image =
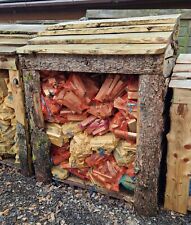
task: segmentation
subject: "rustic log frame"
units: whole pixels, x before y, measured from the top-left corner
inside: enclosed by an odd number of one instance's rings
[[[26,110],[28,115],[28,119],[30,127],[31,141],[31,145],[33,153],[33,161],[35,172],[35,173],[37,180],[42,182],[47,183],[51,181],[51,166],[49,153],[50,143],[48,137],[44,131],[44,120],[43,115],[41,110],[40,99],[40,75],[37,70],[31,71],[23,70],[23,75],[25,94]]]
[[[25,107],[24,96],[24,88],[21,74],[20,73],[18,66],[18,59],[16,54],[1,54],[0,57],[0,69],[7,70],[8,70],[8,77],[9,77],[12,88],[12,92],[14,99],[14,105],[17,106],[15,112],[15,116],[17,121],[16,130],[18,138],[19,153],[20,165],[20,170],[22,174],[26,176],[30,176],[33,174],[32,163],[32,152],[31,152],[29,140],[28,125],[26,117]],[[15,82],[16,79],[16,84]]]
[[[60,55],[52,54],[31,54],[29,55],[20,55],[19,59],[23,73],[23,77],[25,88],[25,94],[26,108],[30,123],[30,127],[32,148],[35,159],[35,169],[37,180],[47,182],[51,180],[50,166],[49,147],[50,143],[44,130],[44,126],[40,104],[40,78],[38,70],[46,70],[83,72],[132,74],[139,75],[139,112],[138,131],[139,129],[138,140],[138,145],[136,159],[136,168],[137,178],[134,196],[134,205],[138,213],[145,215],[153,215],[157,213],[158,209],[158,181],[160,168],[162,133],[164,128],[163,117],[164,99],[166,92],[165,79],[163,75],[163,70],[164,54],[158,55],[152,55],[112,56]]]

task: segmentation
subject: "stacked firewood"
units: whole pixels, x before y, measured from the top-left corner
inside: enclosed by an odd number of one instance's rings
[[[3,79],[2,77],[0,80],[0,154],[2,157],[15,156],[16,154],[16,162],[18,162],[18,146],[16,132],[16,121],[14,108],[13,103],[13,99],[11,87],[10,83],[8,78]]]
[[[69,172],[83,179],[87,180],[111,190],[118,191],[120,182],[125,185],[127,176],[130,183],[133,182],[134,176],[133,166],[134,162],[136,147],[136,140],[138,85],[138,77],[121,75],[100,75],[76,73],[69,73],[51,72],[41,71],[41,101],[42,109],[46,124],[46,131],[52,144],[51,156],[54,165],[53,172],[56,176],[56,170],[60,175],[60,171],[63,170],[62,178],[68,176]]]

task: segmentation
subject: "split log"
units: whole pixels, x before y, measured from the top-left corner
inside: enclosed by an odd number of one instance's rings
[[[43,115],[41,110],[40,95],[40,76],[38,72],[36,71],[31,71],[23,70],[23,74],[25,90],[25,101],[28,118],[30,127],[31,139],[31,143],[32,149],[34,156],[34,165],[36,178],[39,182],[43,182],[46,183],[51,181],[51,169],[49,149],[50,149],[50,142],[46,133],[44,130],[44,120]]]

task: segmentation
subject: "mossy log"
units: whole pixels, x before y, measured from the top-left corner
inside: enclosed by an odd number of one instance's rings
[[[51,181],[51,168],[49,151],[50,147],[50,142],[48,138],[48,137],[44,131],[44,120],[40,104],[40,76],[38,72],[36,71],[29,71],[23,70],[23,74],[25,89],[25,101],[28,118],[30,126],[31,142],[32,149],[33,153],[33,160],[35,172],[36,177],[39,182],[42,182],[47,183]]]
[[[21,73],[17,70],[9,70],[9,78],[10,80],[13,97],[14,98],[13,102],[17,124],[16,129],[18,140],[19,152],[19,159],[21,171],[22,174],[26,176],[30,176],[34,174],[33,172],[32,165],[32,154],[30,146],[30,141],[28,127],[28,122],[26,118],[25,106],[24,99],[24,87],[22,78]]]

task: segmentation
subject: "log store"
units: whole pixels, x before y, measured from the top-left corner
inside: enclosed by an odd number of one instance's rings
[[[191,211],[191,145],[191,81],[191,54],[181,54],[178,58],[175,66],[173,71],[172,78],[169,85],[173,90],[173,95],[171,109],[171,116],[170,114],[171,122],[170,131],[167,136],[168,142],[167,174],[167,181],[165,199],[165,208],[181,213],[186,214],[187,210]]]
[[[30,125],[31,139],[36,177],[38,181],[46,182],[51,181],[51,171],[55,178],[61,180],[65,183],[82,187],[90,187],[115,197],[121,198],[134,205],[138,212],[145,215],[153,215],[157,212],[158,204],[158,182],[160,166],[162,135],[164,127],[163,120],[164,99],[166,92],[166,79],[171,73],[176,58],[179,15],[161,16],[132,18],[80,21],[61,23],[53,26],[49,26],[45,32],[41,32],[38,37],[30,40],[28,45],[17,49],[24,82],[26,107]]]
[[[20,46],[24,46],[29,38],[34,38],[39,31],[43,31],[44,26],[40,25],[36,25],[12,24],[0,24],[0,105],[1,103],[0,112],[0,152],[1,162],[10,165],[17,165],[21,170],[24,175],[30,175],[32,172],[32,165],[31,154],[29,146],[29,138],[27,133],[28,127],[25,115],[23,86],[21,77],[19,71],[18,63],[18,59],[16,53],[16,49]]]

